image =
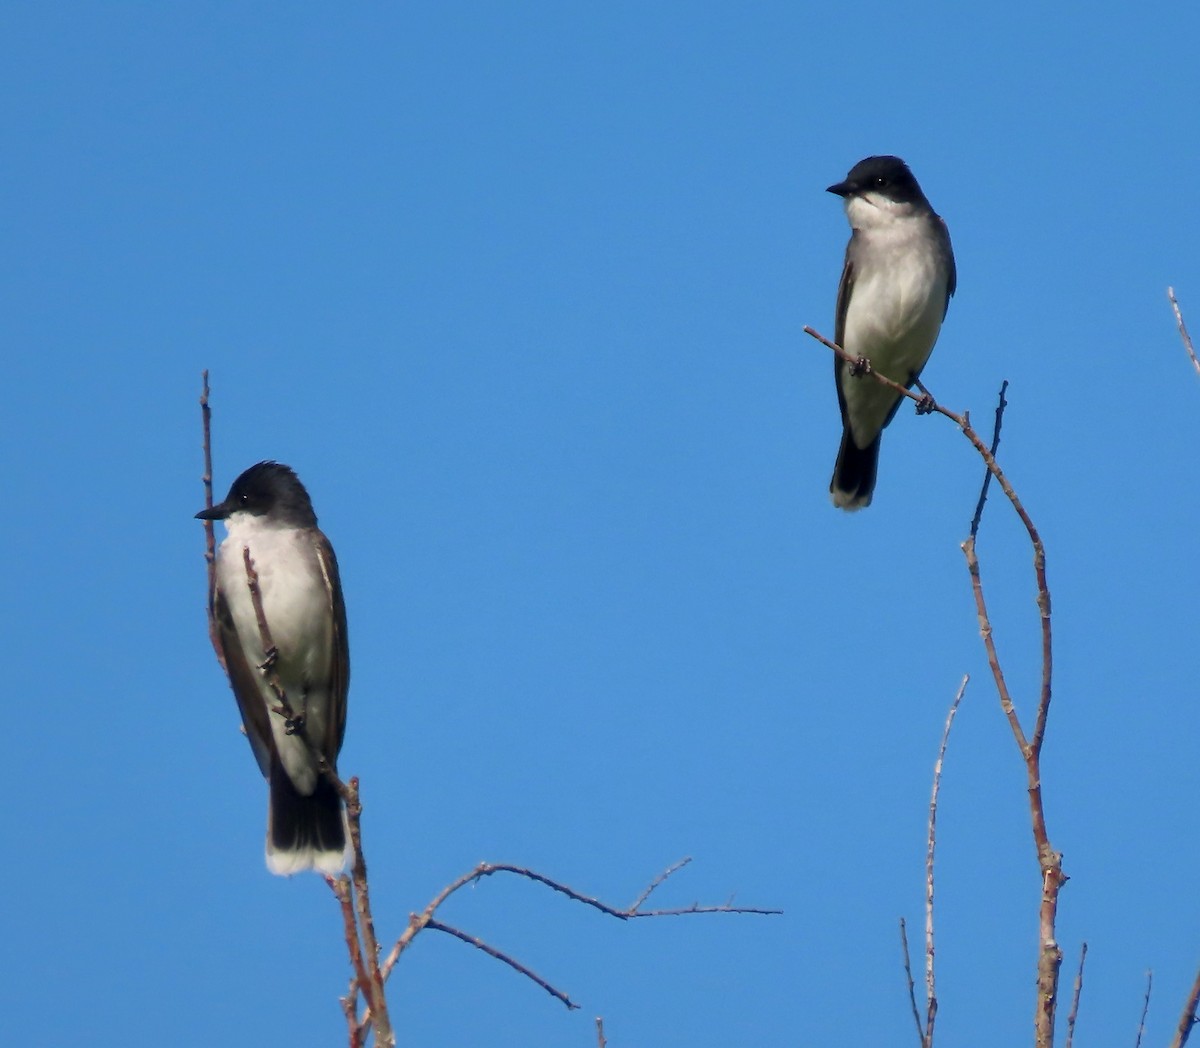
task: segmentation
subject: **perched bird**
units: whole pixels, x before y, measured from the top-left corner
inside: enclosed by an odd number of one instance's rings
[[[852,231],[837,294],[835,340],[846,351],[869,361],[875,371],[911,389],[931,354],[956,285],[956,268],[947,226],[932,208],[906,163],[896,156],[872,156],[855,165],[844,180],[826,189],[842,198]],[[875,485],[882,430],[892,421],[902,396],[870,378],[853,374],[851,365],[835,355],[834,366],[843,433],[830,487],[833,505],[849,511],[869,506]]]
[[[266,460],[249,468],[234,481],[224,502],[195,514],[200,520],[224,520],[228,534],[216,554],[213,611],[231,683],[254,755],[270,788],[265,860],[272,873],[287,875],[311,868],[332,875],[342,871],[347,859],[347,836],[340,798],[334,786],[321,774],[313,748],[334,768],[344,735],[350,669],[345,608],[334,549],[319,528],[310,497],[292,468]],[[262,608],[275,654],[265,653],[243,555],[247,548],[257,574]],[[268,684],[265,669],[269,659],[296,718],[290,723],[277,710],[280,701]]]

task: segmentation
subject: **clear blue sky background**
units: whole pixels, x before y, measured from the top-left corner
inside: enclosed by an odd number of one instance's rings
[[[960,287],[926,378],[939,399],[987,424],[1001,379],[1012,382],[1001,457],[1046,538],[1054,602],[1057,682],[1043,770],[1050,827],[1069,874],[1059,922],[1069,984],[1081,939],[1091,946],[1077,1045],[1132,1044],[1148,967],[1156,973],[1146,1044],[1166,1044],[1200,957],[1196,597],[1200,383],[1183,353],[1164,294],[1171,283],[1200,331],[1196,6],[868,3],[410,4],[333,9],[303,4],[7,4],[0,13],[4,546],[7,659],[3,1024],[9,1044],[338,1045],[347,972],[336,906],[317,877],[271,878],[261,859],[266,795],[205,634],[198,397],[201,368],[212,369],[217,487],[262,457],[294,465],[342,561],[354,666],[343,772],[362,777],[379,932],[389,942],[440,887],[482,859],[523,863],[622,905],[670,861],[694,855],[660,903],[736,900],[786,909],[784,918],[695,917],[621,925],[524,883],[491,880],[453,900],[444,918],[512,953],[584,1004],[576,1014],[470,947],[429,932],[403,961],[390,988],[402,1045],[589,1046],[603,1014],[611,1047],[915,1044],[899,959],[897,917],[921,926],[925,824],[931,771],[945,713],[962,674],[973,674],[947,758],[939,831],[940,1032],[943,1044],[1030,1044],[1039,881],[1019,760],[987,674],[961,551],[982,471],[953,425],[902,411],[886,436],[876,504],[854,517],[833,510],[826,491],[839,432],[829,353],[800,332],[807,322],[829,333],[847,223],[826,187],[871,152],[905,156],[953,233]],[[1029,547],[1003,504],[992,501],[979,545],[1000,643],[1022,714],[1030,714],[1039,666]]]

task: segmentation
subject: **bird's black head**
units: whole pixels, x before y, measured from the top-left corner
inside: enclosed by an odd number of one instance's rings
[[[844,198],[871,193],[876,193],[896,202],[913,203],[924,200],[924,194],[912,173],[904,161],[896,156],[871,156],[854,165],[844,181],[827,187],[827,191]]]
[[[316,527],[317,521],[309,495],[293,470],[288,466],[272,461],[261,461],[243,472],[233,483],[224,501],[196,514],[196,518],[209,520],[226,519],[236,513],[247,513],[255,517],[268,516],[279,523],[300,527]]]

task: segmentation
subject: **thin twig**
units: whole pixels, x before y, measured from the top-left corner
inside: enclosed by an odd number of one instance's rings
[[[1152,970],[1148,970],[1147,975],[1147,983],[1139,1025],[1134,1048],[1140,1048],[1145,1029],[1145,1023],[1148,1012],[1151,994],[1152,984]]]
[[[213,521],[205,519],[203,523],[205,538],[205,552],[207,583],[208,626],[210,641],[222,670],[228,675],[227,664],[215,613],[216,578],[215,567],[215,538]],[[205,509],[213,507],[212,483],[213,478],[211,444],[211,409],[209,400],[210,392],[207,369],[202,372],[202,390],[199,402],[202,416],[202,445],[204,461],[202,480],[205,492]]]
[[[1067,1033],[1064,1048],[1072,1048],[1073,1038],[1080,1002],[1083,983],[1084,966],[1088,948],[1087,942],[1082,942],[1080,957],[1073,989],[1072,1003],[1067,1019]]]
[[[964,695],[970,676],[965,674],[948,712],[934,770],[929,813],[927,841],[925,926],[926,948],[926,997],[927,1009],[923,1040],[924,1048],[932,1048],[936,1015],[938,1007],[935,982],[934,903],[934,865],[936,842],[936,818],[941,776],[952,723]]]
[[[258,575],[248,546],[243,546],[243,559],[247,582],[255,615],[265,662],[260,668],[264,673],[282,708],[273,712],[283,715],[289,720],[293,719],[294,715],[275,670],[277,652],[265,613]]]
[[[915,985],[912,973],[905,918],[901,917],[899,922],[904,969],[906,976],[908,993],[910,1001],[913,1019],[920,1044],[924,1048],[926,1044],[924,1032],[915,996]]]
[[[570,1010],[577,1010],[580,1006],[571,1000],[568,995],[558,990],[526,966],[481,940],[458,929],[444,924],[431,918],[426,924],[428,928],[449,934],[473,946],[514,969],[534,982],[552,996],[559,1000]]]
[[[990,455],[995,459],[1000,440],[1000,435],[1003,413],[1008,403],[1005,398],[1005,394],[1008,387],[1008,381],[1004,380],[1000,389],[994,424],[993,437],[990,448]],[[971,523],[969,534],[973,539],[977,536],[989,488],[993,475],[990,469],[985,472],[980,494]]]
[[[1173,287],[1169,287],[1167,291],[1168,297],[1174,312],[1177,323],[1184,346],[1198,374],[1200,374],[1200,361],[1197,357],[1192,341],[1184,321],[1181,309],[1176,299]]]
[[[864,376],[868,375],[881,384],[918,404],[924,404],[927,408],[927,413],[936,413],[940,414],[963,426],[963,417],[942,406],[922,386],[922,394],[918,395],[902,384],[880,373],[872,367]],[[825,337],[810,326],[804,326],[803,331],[831,350],[848,364],[859,365],[861,359]]]
[[[694,903],[686,907],[670,908],[629,912],[604,910],[611,915],[626,919],[670,917],[698,914],[710,914],[721,913],[751,915],[781,915],[784,911],[777,909],[734,906],[730,903],[715,905],[702,905]]]
[[[654,890],[676,872],[691,862],[692,858],[688,855],[670,866],[657,876],[645,889],[628,909],[631,913],[638,911]]]
[[[1200,1006],[1200,970],[1198,970],[1196,977],[1184,1006],[1176,1032],[1170,1048],[1184,1048],[1192,1030],[1197,1024],[1197,1011]]]
[[[983,591],[975,540],[970,537],[961,545],[967,560],[981,633],[993,678],[1003,710],[1018,746],[1027,760],[1031,750],[1026,738],[1008,688],[1006,679],[1000,662],[991,627]]]
[[[604,1033],[604,1025],[602,1017],[596,1017],[595,1022],[597,1033],[597,1048],[606,1048],[607,1042]]]

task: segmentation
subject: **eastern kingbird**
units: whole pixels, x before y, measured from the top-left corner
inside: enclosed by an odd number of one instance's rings
[[[844,180],[826,189],[842,198],[852,231],[837,294],[835,340],[846,351],[869,361],[875,371],[911,389],[931,353],[956,285],[956,268],[947,226],[933,210],[907,165],[896,156],[872,156],[855,165]],[[882,430],[892,421],[902,397],[876,381],[851,374],[851,366],[835,355],[835,378],[844,431],[829,490],[835,507],[853,511],[870,505],[875,483]]]
[[[347,859],[347,837],[339,794],[319,770],[310,744],[334,766],[343,741],[350,670],[345,609],[334,550],[319,528],[309,494],[290,467],[265,460],[249,468],[234,481],[224,502],[195,514],[201,520],[224,520],[228,534],[216,554],[213,608],[230,680],[253,752],[270,789],[265,861],[273,873],[287,875],[311,868],[332,876],[342,871]],[[273,666],[297,721],[290,723],[277,711],[280,702],[267,683],[262,637],[247,577],[243,551],[248,548],[258,580],[262,609],[276,653]]]

